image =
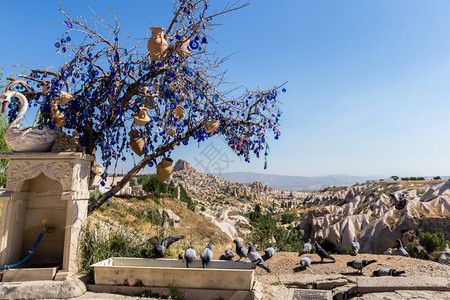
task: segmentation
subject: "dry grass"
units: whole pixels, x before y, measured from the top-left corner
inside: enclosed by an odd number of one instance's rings
[[[149,238],[156,235],[162,236],[177,235],[185,235],[185,239],[172,244],[166,253],[166,258],[176,258],[179,253],[184,253],[184,251],[191,242],[194,247],[198,255],[211,240],[214,244],[213,249],[216,257],[220,256],[225,250],[231,247],[231,239],[227,236],[218,228],[212,224],[210,220],[195,212],[190,211],[183,202],[172,199],[160,199],[161,205],[159,205],[150,199],[140,200],[137,201],[128,199],[118,198],[112,198],[110,207],[98,211],[95,213],[115,220],[138,231]],[[143,216],[141,212],[152,208],[169,209],[173,211],[180,219],[179,227],[173,227],[163,228],[159,225],[152,224]],[[96,218],[95,214],[89,218]]]

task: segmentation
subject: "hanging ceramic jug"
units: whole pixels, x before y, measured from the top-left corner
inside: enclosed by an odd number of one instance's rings
[[[218,120],[210,120],[206,122],[205,126],[205,130],[207,133],[211,133],[216,131],[219,127],[220,125],[220,121]]]
[[[140,88],[140,92],[144,94],[145,101],[144,104],[149,110],[152,109],[156,108],[157,104],[156,100],[154,98],[155,95],[152,95],[149,90],[149,88],[145,86],[141,90]]]
[[[191,52],[188,47],[190,42],[190,41],[188,38],[186,41],[181,44],[177,50],[177,54],[178,54],[183,58],[188,58],[191,53]]]
[[[64,91],[61,91],[59,97],[56,98],[56,102],[57,100],[61,105],[65,105],[74,98],[73,95],[70,94]]]
[[[177,122],[181,120],[184,116],[185,109],[180,105],[177,105],[173,112],[176,118],[177,118]]]
[[[161,60],[168,45],[164,32],[164,28],[160,27],[150,27],[152,34],[148,41],[147,46],[148,51],[150,54],[151,59],[155,61],[157,60]]]
[[[144,154],[144,150],[145,142],[143,138],[142,138],[137,130],[131,130],[128,135],[130,136],[130,146],[133,151],[138,155],[140,156]]]
[[[133,115],[134,123],[139,126],[143,126],[149,122],[150,120],[150,118],[147,113],[148,109],[147,107],[140,107],[138,112],[134,114]]]
[[[168,134],[171,138],[172,137],[174,136],[176,132],[175,129],[171,128],[167,128],[169,129],[166,129],[167,136]]]
[[[60,127],[62,127],[66,125],[66,120],[64,114],[59,111],[58,106],[56,103],[52,103],[51,106],[53,122],[54,122],[55,126]]]
[[[164,157],[161,162],[157,165],[157,179],[161,182],[165,181],[171,174],[173,170],[173,160],[170,158]]]

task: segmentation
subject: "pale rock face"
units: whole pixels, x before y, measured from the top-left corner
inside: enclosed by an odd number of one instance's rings
[[[383,253],[389,248],[394,247],[396,239],[403,239],[406,232],[412,232],[418,234],[420,228],[433,232],[444,231],[446,239],[450,239],[450,220],[448,216],[450,209],[450,181],[434,185],[427,184],[422,187],[426,192],[422,195],[418,194],[417,188],[411,189],[414,185],[410,183],[406,186],[410,189],[406,192],[407,205],[401,210],[397,210],[394,206],[389,194],[393,190],[400,190],[406,188],[400,184],[387,187],[374,184],[368,184],[349,187],[336,191],[326,191],[312,194],[306,197],[304,204],[308,206],[337,203],[343,206],[327,205],[323,211],[316,210],[299,224],[297,228],[305,230],[305,238],[324,239],[334,244],[339,248],[343,246],[349,247],[354,236],[360,241],[362,253]]]

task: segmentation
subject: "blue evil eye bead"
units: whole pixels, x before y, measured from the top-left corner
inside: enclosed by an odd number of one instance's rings
[[[64,54],[66,52],[66,48],[65,47],[61,47],[63,48],[61,49]]]
[[[40,130],[42,130],[43,129],[43,125],[39,125],[38,128]]]
[[[63,38],[60,39],[61,44],[63,44],[67,41]]]
[[[207,44],[207,38],[206,37],[202,37],[201,42],[203,44]]]
[[[174,37],[178,40],[182,39],[180,38],[182,37],[178,34]]]
[[[60,47],[60,43],[58,42],[56,42],[55,45],[56,48],[59,48]]]
[[[70,42],[71,40],[70,36],[69,38],[68,36],[66,39],[67,42]]]
[[[51,123],[47,126],[52,130],[56,129],[55,128],[55,124],[53,123]]]
[[[73,25],[70,21],[66,20],[65,19],[65,23],[68,28],[71,29],[73,28]]]
[[[199,47],[199,43],[195,40],[191,40],[193,41],[190,41],[189,46],[191,49],[195,50]]]
[[[153,167],[154,163],[153,165],[153,162],[149,162],[148,165],[149,167]]]
[[[105,182],[103,180],[99,183],[103,186],[105,186]]]
[[[286,92],[286,88],[283,88],[282,91],[284,94]]]

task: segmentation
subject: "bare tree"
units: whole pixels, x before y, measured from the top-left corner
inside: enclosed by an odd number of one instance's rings
[[[62,129],[68,132],[75,131],[79,132],[79,140],[86,153],[91,154],[100,151],[105,171],[102,175],[104,180],[108,175],[107,170],[113,167],[119,159],[126,160],[125,152],[130,151],[130,139],[139,139],[144,145],[138,149],[131,147],[141,159],[116,185],[89,205],[90,213],[118,191],[146,165],[152,166],[157,163],[157,158],[169,156],[175,147],[185,145],[192,139],[201,142],[215,135],[221,135],[235,153],[249,162],[251,153],[259,157],[261,152],[268,156],[267,133],[272,132],[277,140],[279,136],[279,118],[281,114],[277,97],[281,86],[265,90],[247,90],[241,97],[233,98],[230,93],[221,89],[226,74],[218,67],[228,58],[218,58],[208,51],[208,43],[212,40],[210,34],[217,17],[248,6],[248,2],[238,2],[226,5],[222,10],[210,11],[207,0],[174,0],[173,16],[160,39],[167,41],[167,47],[154,55],[139,45],[127,48],[121,42],[121,25],[111,9],[113,22],[109,22],[93,12],[94,16],[90,22],[82,17],[72,17],[60,7],[66,31],[55,44],[58,52],[68,57],[68,61],[56,70],[32,68],[29,75],[21,75],[32,88],[24,93],[30,102],[40,105],[39,126],[58,126],[53,118],[55,99],[68,97],[72,100],[66,103],[60,101],[56,109],[65,116],[65,124]],[[13,105],[9,114],[12,120],[17,110]]]

